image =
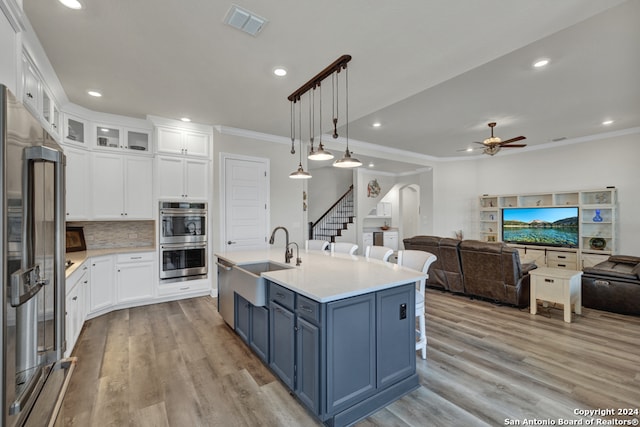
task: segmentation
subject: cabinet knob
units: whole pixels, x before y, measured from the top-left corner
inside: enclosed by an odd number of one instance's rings
[[[28,98],[33,98],[33,96],[30,92],[26,92],[28,93],[26,94]]]

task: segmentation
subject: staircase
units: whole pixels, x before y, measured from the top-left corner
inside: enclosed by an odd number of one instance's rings
[[[342,235],[342,230],[347,230],[348,224],[352,223],[355,216],[353,196],[353,185],[351,185],[345,194],[338,199],[316,222],[310,223],[309,232],[309,239],[325,240],[331,242],[335,242],[337,237]]]

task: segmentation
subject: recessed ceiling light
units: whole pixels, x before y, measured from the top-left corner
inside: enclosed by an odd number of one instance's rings
[[[380,122],[376,122],[371,125],[374,127],[380,127],[381,125],[381,123]]]
[[[474,149],[470,147],[466,149],[466,152],[472,152],[473,150]]]
[[[545,66],[549,64],[550,60],[545,58],[546,59],[540,59],[533,63],[533,66],[536,68],[540,68]]]
[[[191,119],[187,117],[184,117],[180,119],[181,121],[186,122],[191,122]]]
[[[612,120],[606,120],[602,122],[602,125],[610,125],[615,122]]]
[[[284,68],[282,67],[278,67],[273,69],[273,74],[279,77],[281,77],[286,76],[287,72],[288,71]]]
[[[77,0],[59,0],[63,5],[69,8],[77,10],[82,8],[82,4]]]
[[[90,90],[90,91],[86,92],[91,96],[96,97],[100,97],[103,95],[99,92]]]
[[[368,167],[373,168],[375,166],[373,162],[370,162],[368,166]]]

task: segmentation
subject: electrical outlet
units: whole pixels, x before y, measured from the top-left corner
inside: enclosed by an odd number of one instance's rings
[[[400,320],[405,319],[406,319],[407,315],[407,305],[408,304],[404,303],[400,305]]]

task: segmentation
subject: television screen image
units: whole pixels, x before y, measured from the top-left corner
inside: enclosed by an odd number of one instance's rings
[[[546,246],[577,248],[579,243],[578,207],[536,207],[534,208],[503,208],[502,213],[502,240],[507,243]]]

